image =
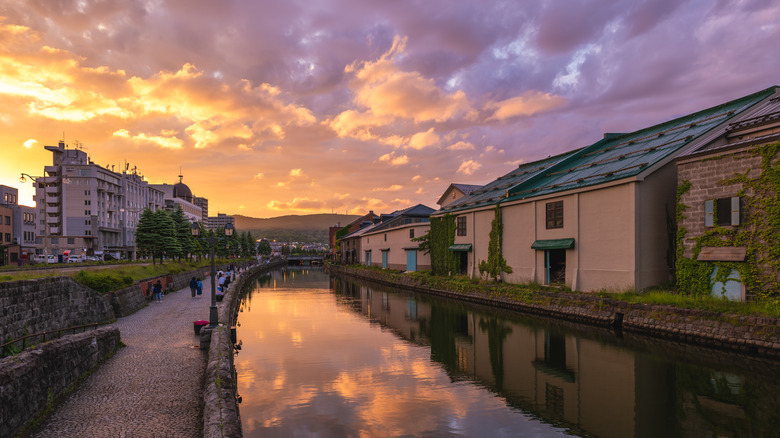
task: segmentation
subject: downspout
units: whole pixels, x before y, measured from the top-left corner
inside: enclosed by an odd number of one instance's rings
[[[472,211],[472,266],[470,278],[475,278],[476,276],[477,261],[476,254],[476,211]]]
[[[498,246],[499,274],[499,278],[503,283],[504,279],[503,276],[504,272],[502,268],[502,263],[499,262],[502,260],[506,261],[503,256],[503,220],[501,208],[501,200],[499,200],[496,205],[496,217],[495,219],[499,221],[501,233],[498,237]]]

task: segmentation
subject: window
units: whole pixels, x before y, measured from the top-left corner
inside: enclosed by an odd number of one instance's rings
[[[5,242],[11,242],[11,234],[9,233],[5,233]]]
[[[457,227],[457,235],[460,236],[466,236],[467,234],[467,218],[464,216],[459,216],[461,217],[457,217],[456,223]]]
[[[75,244],[75,238],[67,238],[67,244],[71,245]]]
[[[414,230],[413,228],[409,230],[409,235],[410,239],[413,239],[415,237],[414,234]]]
[[[11,225],[11,217],[9,216],[5,216],[5,225]]]
[[[385,232],[384,237],[384,241],[387,241],[387,235]]]
[[[559,228],[563,228],[563,201],[555,201],[557,202],[546,203],[546,228],[549,229]]]
[[[714,200],[705,200],[705,226],[709,227],[718,226],[736,226],[740,225],[741,219],[741,202],[739,197],[732,197],[728,198],[722,198]]]
[[[91,205],[91,200],[85,200],[84,203],[84,205]]]

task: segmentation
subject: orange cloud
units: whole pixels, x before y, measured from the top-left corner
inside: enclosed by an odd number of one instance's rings
[[[528,116],[547,111],[560,107],[567,103],[567,99],[563,97],[537,91],[528,91],[522,95],[496,102],[492,102],[486,105],[486,109],[494,111],[492,115],[488,120],[505,120],[509,118],[520,116]]]
[[[474,160],[467,160],[462,162],[457,171],[458,173],[462,173],[466,175],[471,175],[483,166]]]
[[[413,135],[410,140],[408,147],[417,150],[421,149],[438,144],[440,140],[439,136],[434,132],[434,128],[431,128],[427,131],[418,133]]]

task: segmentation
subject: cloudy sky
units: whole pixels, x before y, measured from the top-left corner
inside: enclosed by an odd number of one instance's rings
[[[0,12],[0,183],[20,188],[21,203],[32,204],[32,186],[18,183],[19,172],[40,175],[52,156],[42,148],[64,140],[71,148],[80,145],[95,163],[120,170],[128,163],[153,183],[175,183],[180,170],[194,194],[210,198],[210,211],[261,217],[326,212],[388,212],[420,203],[432,206],[450,183],[485,184],[520,164],[593,143],[607,132],[628,132],[780,84],[780,6],[776,0],[581,0],[512,1],[416,0],[2,0]]]

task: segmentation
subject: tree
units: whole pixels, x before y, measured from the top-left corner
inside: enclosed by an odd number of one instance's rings
[[[272,249],[269,243],[266,239],[261,239],[258,246],[258,251],[260,254],[268,256],[272,253]]]
[[[490,239],[488,249],[488,261],[481,261],[478,267],[481,275],[486,276],[497,281],[501,279],[501,272],[512,273],[512,268],[508,266],[502,254],[502,245],[503,231],[502,214],[498,203],[495,208],[495,215],[491,225]]]
[[[176,238],[180,247],[180,252],[176,255],[180,261],[184,257],[190,258],[188,257],[193,251],[193,238],[191,232],[191,223],[187,219],[180,205],[170,215],[170,216],[174,224],[176,232]]]
[[[153,266],[155,263],[155,258],[159,251],[158,244],[159,244],[156,215],[148,208],[145,208],[142,213],[135,231],[135,239],[138,250],[143,256],[152,256]]]
[[[166,257],[174,257],[181,253],[181,246],[178,241],[177,236],[176,226],[171,216],[167,211],[160,209],[155,212],[154,214],[158,224],[159,236],[159,255],[161,258]]]

